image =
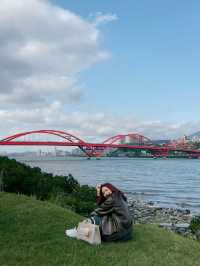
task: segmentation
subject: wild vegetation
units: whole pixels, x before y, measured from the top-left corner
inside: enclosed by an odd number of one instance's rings
[[[195,215],[191,221],[190,226],[190,228],[191,230],[194,235],[195,233],[200,241],[200,217],[198,214],[196,217]]]
[[[36,167],[32,168],[22,163],[17,162],[16,160],[5,157],[0,157],[0,190],[2,191],[20,194],[24,194],[29,196],[33,196],[37,199],[42,200],[48,200],[64,207],[70,208],[76,212],[83,215],[87,215],[94,209],[95,205],[95,201],[96,193],[95,188],[87,185],[80,185],[74,178],[70,173],[68,176],[63,176],[53,175],[49,173],[42,172],[40,168]]]

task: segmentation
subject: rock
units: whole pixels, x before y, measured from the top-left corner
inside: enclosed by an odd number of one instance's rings
[[[175,231],[178,233],[182,234],[186,233],[189,229],[189,224],[187,223],[178,223],[176,224],[175,225]]]
[[[146,203],[149,205],[152,206],[154,205],[154,202],[152,201],[150,201]]]
[[[191,235],[191,230],[189,228],[189,224],[187,223],[175,223],[177,224],[171,223],[163,223],[159,224],[159,227],[163,228],[176,233],[180,234],[184,236],[188,236]]]
[[[181,210],[183,209],[168,208],[157,206],[151,201],[147,202],[142,202],[138,200],[129,200],[129,207],[130,211],[135,223],[179,223],[177,224],[186,223],[190,223],[192,216],[189,209]]]
[[[172,223],[162,223],[158,225],[160,226],[159,227],[166,229],[171,230],[172,226]]]
[[[186,215],[191,213],[192,212],[188,209],[184,209],[186,210],[183,210],[183,214],[187,214]]]

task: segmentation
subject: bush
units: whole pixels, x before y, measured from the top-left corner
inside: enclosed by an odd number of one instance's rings
[[[84,201],[90,201],[94,202],[96,198],[96,189],[93,187],[91,187],[87,185],[82,185],[77,188],[77,190],[72,193],[73,196],[79,198],[79,200]]]
[[[24,164],[20,163],[13,159],[12,160],[6,157],[0,157],[0,168],[1,190],[4,190],[6,192],[21,193],[30,196],[34,196],[38,199],[43,200],[49,200],[62,206],[63,207],[69,207],[73,210],[83,215],[87,215],[94,209],[95,205],[96,192],[95,188],[85,185],[81,186],[75,178],[70,174],[67,176],[54,176],[49,173],[42,172],[40,168],[36,167],[31,168],[31,167]]]
[[[196,216],[192,218],[191,222],[189,227],[193,234],[196,234],[199,230],[200,232],[200,216]]]
[[[73,192],[72,195],[76,200],[74,206],[74,211],[82,215],[87,215],[92,212],[92,211],[96,206],[96,190],[94,187],[90,187],[87,185],[83,185],[79,187],[77,191]]]
[[[52,194],[50,198],[50,201],[65,208],[69,208],[74,211],[82,215],[87,216],[93,211],[96,206],[96,201],[95,203],[96,196],[96,192],[95,188],[87,186],[88,185],[82,185],[84,186],[80,186],[73,191],[73,193],[63,193],[61,192],[56,194]]]

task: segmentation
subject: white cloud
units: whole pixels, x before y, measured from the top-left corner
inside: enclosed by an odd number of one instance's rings
[[[149,138],[154,139],[176,138],[198,131],[200,127],[200,122],[193,123],[189,122],[183,122],[178,124],[174,123],[165,123],[158,121],[144,122],[140,122],[133,117],[117,117],[111,114],[99,113],[93,113],[73,112],[68,114],[62,111],[62,105],[59,101],[55,101],[50,106],[24,110],[19,109],[14,111],[9,110],[5,111],[0,111],[0,121],[6,121],[6,123],[1,123],[0,126],[1,138],[14,133],[28,130],[45,129],[59,129],[73,134],[87,141],[93,141],[102,142],[109,137],[118,134],[139,133]]]
[[[78,80],[77,74],[85,69],[98,62],[106,59],[110,56],[108,52],[101,49],[100,44],[100,32],[96,25],[67,10],[52,4],[46,0],[2,0],[0,7],[0,80],[0,106],[9,108],[18,106],[22,103],[22,108],[27,104],[35,106],[58,99],[64,102],[67,100],[75,101],[79,99],[83,93],[82,88]]]
[[[103,14],[102,12],[98,12],[94,14],[90,14],[90,18],[92,18],[94,22],[94,25],[98,26],[99,25],[104,24],[108,22],[114,21],[118,19],[118,16],[115,14],[107,13],[109,14]]]

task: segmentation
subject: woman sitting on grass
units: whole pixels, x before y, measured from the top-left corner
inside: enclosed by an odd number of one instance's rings
[[[100,232],[102,241],[123,241],[128,240],[132,238],[132,219],[128,208],[127,199],[123,192],[122,192],[110,183],[104,183],[104,184],[96,186],[97,194],[97,203],[98,207],[92,212],[90,218],[87,220],[94,224],[99,225]],[[72,237],[76,237],[77,233],[76,229],[72,229],[70,230],[66,230],[67,235]]]

